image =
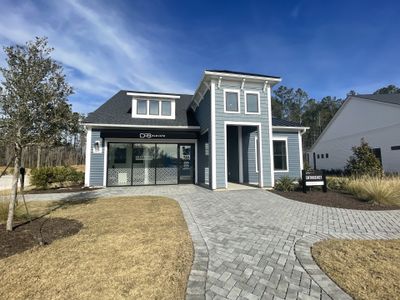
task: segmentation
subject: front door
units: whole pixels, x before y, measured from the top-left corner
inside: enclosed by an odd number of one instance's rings
[[[193,167],[194,155],[194,149],[193,145],[181,145],[180,143],[179,148],[179,183],[193,183],[194,165]]]

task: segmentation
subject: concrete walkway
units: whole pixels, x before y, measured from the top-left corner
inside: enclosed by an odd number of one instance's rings
[[[329,286],[316,281],[303,267],[295,253],[296,242],[313,235],[340,236],[359,238],[400,238],[400,211],[361,211],[323,207],[290,200],[260,189],[241,190],[221,192],[214,192],[192,185],[114,188],[103,189],[80,195],[67,195],[66,199],[78,199],[83,197],[118,196],[145,194],[166,196],[179,200],[194,241],[196,255],[188,285],[187,299],[204,299],[204,292],[207,299],[331,299],[336,297],[329,291],[325,291],[320,287]],[[28,200],[36,200],[51,197],[55,200],[66,196],[53,194],[51,196],[29,195]],[[303,244],[298,249],[304,249]]]

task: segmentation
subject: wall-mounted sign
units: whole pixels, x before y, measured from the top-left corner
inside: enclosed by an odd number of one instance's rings
[[[165,138],[165,134],[161,134],[145,133],[140,133],[139,136],[141,139],[145,139],[160,138]]]
[[[306,193],[307,191],[307,187],[318,186],[322,186],[323,192],[327,192],[326,177],[325,172],[321,170],[303,170],[302,173],[302,178],[303,192]]]

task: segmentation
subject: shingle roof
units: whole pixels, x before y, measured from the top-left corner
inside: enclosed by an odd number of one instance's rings
[[[277,126],[294,127],[301,127],[303,126],[299,123],[285,120],[273,117],[272,120],[272,126]]]
[[[144,119],[132,118],[131,114],[132,96],[127,95],[128,92],[133,92],[137,93],[137,91],[133,91],[121,90],[107,101],[95,111],[89,114],[83,123],[108,124],[139,125],[175,126],[199,126],[192,111],[189,107],[192,99],[192,95],[184,94],[174,94],[168,93],[168,95],[178,95],[181,97],[176,100],[176,107],[175,109],[176,119]],[[167,94],[165,93],[151,93],[154,94]]]
[[[251,73],[235,71],[225,70],[205,70],[208,72],[225,73],[232,74],[243,75],[254,76],[261,77],[265,77],[272,78],[281,79],[281,77],[268,75],[263,74]]]
[[[367,99],[379,102],[387,103],[392,104],[396,104],[400,105],[400,95],[399,93],[397,94],[360,94],[354,95],[354,97]]]

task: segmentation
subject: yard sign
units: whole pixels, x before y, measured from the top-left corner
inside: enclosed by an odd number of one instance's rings
[[[306,193],[307,191],[307,187],[316,186],[322,186],[323,192],[327,192],[326,177],[325,172],[321,170],[304,170],[303,169],[302,174],[303,192]]]

